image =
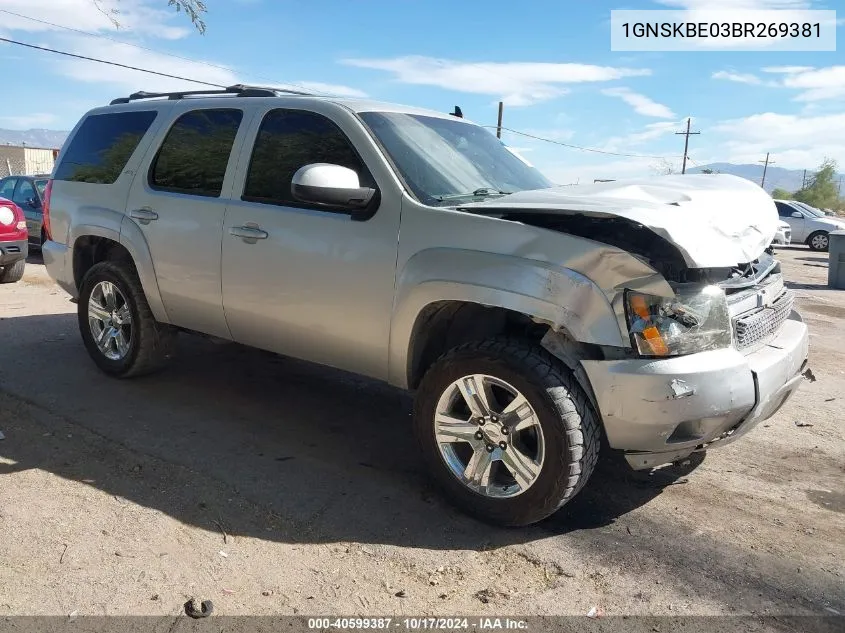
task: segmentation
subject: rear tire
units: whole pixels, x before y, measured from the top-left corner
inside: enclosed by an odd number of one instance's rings
[[[537,344],[521,340],[497,338],[464,344],[445,354],[425,374],[415,399],[413,423],[421,454],[433,478],[449,499],[463,510],[483,520],[505,526],[525,526],[544,519],[555,512],[578,493],[590,476],[598,459],[601,434],[599,424],[582,389],[566,367]],[[475,428],[476,415],[472,408],[460,408],[468,401],[461,390],[467,377],[488,385],[487,400],[492,419]],[[493,464],[485,477],[474,482],[468,478],[473,460],[485,460],[481,448],[488,451]],[[529,407],[519,406],[520,415],[509,414],[508,388],[518,394],[509,402],[514,404],[521,395],[529,406],[534,426],[519,430],[528,414]],[[466,428],[453,431],[466,436],[451,443],[442,441],[453,429],[435,419],[458,422]],[[521,484],[511,466],[528,463],[533,479],[523,476]],[[510,427],[501,451],[494,447],[502,437],[497,427],[501,424]],[[521,447],[518,433],[531,433]],[[457,408],[450,404],[450,413],[444,413],[444,402],[456,403]]]
[[[134,265],[128,261],[115,262],[107,261],[95,264],[86,274],[81,285],[78,303],[78,323],[84,344],[89,354],[100,369],[107,374],[115,377],[126,378],[152,373],[164,367],[171,357],[175,341],[175,332],[172,327],[156,322],[146,299]],[[95,338],[95,330],[99,334],[100,344]],[[114,297],[109,303],[105,295]],[[101,312],[104,319],[95,316]]]
[[[23,276],[25,269],[25,260],[21,259],[13,264],[2,268],[0,268],[0,284],[14,283],[20,280]]]
[[[827,232],[823,231],[817,231],[809,236],[807,240],[807,244],[811,250],[821,252],[827,252],[829,249],[829,236]]]

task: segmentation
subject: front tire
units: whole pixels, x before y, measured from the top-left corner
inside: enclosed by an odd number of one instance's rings
[[[537,344],[520,340],[498,338],[465,344],[447,353],[428,370],[417,393],[414,409],[414,428],[423,458],[432,476],[451,501],[467,512],[492,523],[508,526],[525,526],[550,516],[577,494],[587,481],[597,463],[601,436],[599,425],[583,391],[566,367]]]
[[[818,231],[808,236],[807,243],[810,249],[815,251],[824,252],[828,251],[829,247],[829,236],[827,232],[823,231]]]
[[[20,280],[23,276],[25,269],[25,260],[21,259],[13,264],[2,268],[0,268],[0,284],[14,283]]]
[[[133,265],[129,262],[106,261],[95,264],[86,274],[81,285],[78,306],[78,323],[84,344],[89,354],[100,369],[107,374],[115,377],[126,378],[152,373],[162,368],[172,355],[175,334],[171,327],[157,322],[154,318]]]

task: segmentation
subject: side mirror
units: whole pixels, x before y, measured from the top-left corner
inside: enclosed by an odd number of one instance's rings
[[[791,214],[791,217],[794,218],[803,219],[804,216],[799,212],[795,211],[794,210]]]
[[[37,209],[41,206],[37,199],[35,198],[30,198],[28,199],[27,199],[25,204],[29,207],[33,209]]]
[[[366,208],[375,195],[376,190],[368,187],[361,187],[357,173],[349,168],[337,165],[325,163],[316,163],[303,166],[292,177],[291,192],[294,198],[303,202],[357,210]]]

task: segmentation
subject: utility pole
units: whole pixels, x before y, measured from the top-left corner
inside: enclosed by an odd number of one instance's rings
[[[775,161],[770,161],[769,156],[771,154],[767,153],[765,161],[757,161],[763,163],[764,163],[764,169],[761,183],[761,187],[764,187],[766,175],[767,173],[767,169],[770,164],[775,164]]]
[[[687,127],[685,132],[677,132],[676,135],[685,135],[685,146],[683,159],[682,174],[685,174],[688,155],[689,135],[699,135],[700,132],[690,132],[691,118],[688,118],[687,123]]]
[[[501,100],[498,104],[498,109],[497,132],[497,138],[501,138],[502,127],[503,113],[503,103]]]
[[[803,170],[802,185],[802,191],[806,186],[806,176],[807,170],[805,169]]]

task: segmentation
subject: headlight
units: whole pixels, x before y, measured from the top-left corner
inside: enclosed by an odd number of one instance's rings
[[[643,356],[661,357],[682,355],[729,347],[732,343],[729,313],[725,293],[718,286],[708,286],[703,288],[699,287],[680,289],[673,298],[644,294],[629,290],[625,290],[625,308],[632,345]]]

